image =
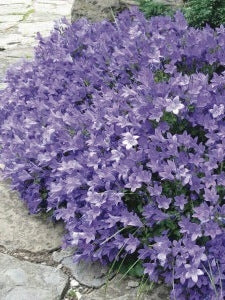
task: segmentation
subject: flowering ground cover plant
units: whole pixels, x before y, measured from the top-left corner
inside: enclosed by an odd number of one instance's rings
[[[5,165],[5,176],[12,179],[12,187],[20,192],[31,213],[43,211],[52,212],[53,219],[65,221],[67,232],[63,246],[76,245],[75,259],[89,259],[109,263],[129,257],[150,280],[156,282],[162,279],[172,287],[171,299],[223,299],[225,279],[225,168],[224,160],[225,111],[225,30],[223,26],[214,30],[209,27],[201,29],[189,28],[182,14],[177,12],[174,18],[166,17],[155,17],[148,21],[136,8],[119,15],[113,24],[107,21],[91,24],[83,18],[72,25],[62,22],[47,39],[40,37],[34,60],[12,68],[7,75],[8,87],[0,93],[1,158]]]

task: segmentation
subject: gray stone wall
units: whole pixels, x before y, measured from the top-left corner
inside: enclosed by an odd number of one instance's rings
[[[73,22],[82,17],[86,17],[87,18],[91,21],[99,21],[103,19],[108,19],[113,20],[115,14],[118,12],[122,11],[122,10],[131,6],[137,5],[137,2],[132,0],[75,0],[72,8],[72,12],[71,16],[72,22]]]

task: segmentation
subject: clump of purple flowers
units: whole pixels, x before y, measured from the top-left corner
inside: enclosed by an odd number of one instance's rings
[[[136,255],[144,267],[144,272],[153,282],[162,279],[172,286],[171,299],[223,299],[225,279],[225,134],[225,30],[223,26],[214,30],[207,26],[201,30],[189,28],[182,14],[177,12],[173,20],[169,17],[155,17],[149,21],[136,9],[121,13],[114,24],[107,21],[92,24],[83,18],[70,26],[65,21],[54,30],[49,38],[40,37],[34,61],[26,62],[9,70],[7,77],[8,86],[0,95],[1,160],[5,163],[5,176],[12,179],[12,187],[20,192],[31,213],[42,211],[51,211],[55,220],[64,220],[67,232],[63,246],[76,245],[75,259],[85,259],[98,260],[107,263],[125,255]]]

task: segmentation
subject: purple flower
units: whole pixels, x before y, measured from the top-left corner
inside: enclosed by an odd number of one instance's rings
[[[216,204],[219,198],[219,195],[218,195],[216,190],[213,186],[211,189],[205,188],[204,191],[205,191],[204,196],[205,201],[209,202],[213,204]]]
[[[207,261],[207,257],[205,253],[205,248],[201,247],[203,248],[200,248],[196,251],[195,251],[193,259],[193,263],[196,265],[198,265],[203,261]]]
[[[156,200],[158,204],[158,207],[161,208],[168,209],[172,200],[171,198],[167,198],[166,196],[159,196],[155,198],[157,199]]]
[[[154,183],[153,187],[149,186],[151,187],[148,187],[148,190],[151,196],[160,196],[162,192],[162,188],[158,183]]]
[[[177,95],[173,100],[169,99],[166,99],[166,105],[167,103],[166,110],[168,112],[172,112],[177,115],[178,114],[180,110],[184,108],[184,105],[179,101],[179,97]]]
[[[140,243],[139,239],[134,237],[130,234],[129,236],[130,237],[124,240],[125,244],[125,248],[128,253],[134,253],[140,244]]]
[[[198,276],[200,276],[204,274],[202,270],[197,268],[197,267],[194,266],[189,264],[185,264],[186,274],[185,273],[185,278],[187,279],[191,278],[194,283],[197,283],[198,279]]]
[[[116,161],[118,163],[124,156],[124,155],[121,151],[120,149],[120,151],[115,149],[113,150],[111,150],[112,155],[111,158],[112,161]]]
[[[213,118],[216,118],[224,114],[224,105],[222,104],[218,105],[214,104],[212,109],[209,109],[210,113],[212,114]]]
[[[167,237],[156,237],[155,240],[155,245],[154,243],[153,247],[157,252],[157,258],[162,266],[165,265],[167,259],[168,253],[169,255],[171,251],[170,246],[171,248],[171,243]]]
[[[192,182],[191,181],[192,176],[189,170],[187,170],[189,169],[184,167],[186,166],[182,165],[177,169],[176,177],[177,179],[181,179],[184,185]]]
[[[157,281],[158,279],[158,275],[156,269],[157,271],[157,264],[155,263],[145,263],[143,264],[144,268],[144,274],[147,274],[149,276],[150,280],[152,280]]]
[[[179,195],[181,196],[176,196],[175,199],[175,206],[179,207],[182,211],[183,210],[185,205],[187,202],[187,200],[184,195]]]
[[[213,222],[214,221],[210,221],[205,224],[204,225],[204,235],[209,236],[214,239],[216,236],[221,234],[222,232],[222,231],[218,224]]]
[[[132,147],[137,145],[138,143],[138,141],[137,141],[139,137],[138,135],[133,135],[132,133],[128,132],[122,134],[124,137],[122,143],[126,148],[128,150],[132,148]]]
[[[211,219],[212,211],[212,207],[209,207],[205,202],[203,203],[199,206],[194,208],[194,212],[193,217],[197,218],[202,222],[200,223],[205,223],[209,221]]]
[[[225,260],[224,217],[225,169],[224,164],[225,142],[224,107],[225,87],[225,74],[220,67],[225,65],[225,32],[223,27],[214,30],[208,26],[202,29],[189,28],[181,12],[177,12],[173,18],[160,16],[147,20],[136,7],[118,15],[116,22],[105,21],[92,24],[83,18],[71,25],[65,19],[58,24],[49,37],[43,38],[39,35],[34,59],[10,68],[6,76],[7,88],[0,91],[0,150],[1,160],[4,165],[4,178],[10,178],[12,188],[18,191],[31,213],[52,212],[53,218],[64,222],[66,230],[63,247],[76,245],[74,259],[98,260],[105,264],[132,255],[137,256],[151,280],[164,279],[167,284],[174,284],[174,294],[177,299],[215,299],[208,274],[213,274],[215,287],[219,291],[221,280],[224,287]],[[164,81],[161,75],[168,73],[168,79]]]
[[[131,174],[128,179],[129,181],[125,186],[126,188],[130,188],[133,193],[136,189],[137,189],[141,187],[143,182],[149,182],[151,179],[151,173],[146,171],[142,171],[142,170],[136,173],[137,174],[133,173]]]
[[[202,233],[201,228],[198,224],[190,222],[187,218],[183,218],[179,223],[179,225],[181,228],[180,232],[182,233],[186,233],[191,239],[191,241],[195,241],[197,238],[202,236]]]

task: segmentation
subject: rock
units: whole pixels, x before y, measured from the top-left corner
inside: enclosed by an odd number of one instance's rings
[[[71,287],[74,287],[72,288],[77,287],[79,286],[79,282],[74,279],[72,279],[70,283]]]
[[[37,33],[37,32],[41,32],[43,37],[48,36],[51,31],[52,31],[54,26],[53,25],[52,21],[47,21],[43,22],[35,22],[35,24],[28,22],[19,23],[18,26],[18,31],[20,35],[31,37],[36,37]]]
[[[169,289],[164,285],[159,285],[153,288],[149,291],[144,292],[143,290],[140,294],[140,292],[138,288],[127,289],[128,283],[132,279],[128,277],[124,279],[120,280],[121,279],[121,275],[117,275],[116,277],[109,282],[106,288],[104,286],[99,289],[94,291],[91,293],[87,295],[83,295],[80,300],[106,300],[104,299],[111,300],[138,300],[136,299],[143,300],[164,300],[169,299]]]
[[[10,7],[9,5],[16,5],[21,4],[25,6],[28,6],[32,4],[32,0],[7,0],[7,3],[4,4],[0,4],[1,5],[8,5]]]
[[[64,231],[63,225],[60,223],[56,225],[49,221],[45,220],[39,216],[29,215],[28,210],[22,201],[21,201],[16,193],[11,191],[9,185],[0,181],[0,246],[4,246],[8,250],[27,250],[32,252],[47,251],[53,250],[60,247]]]
[[[62,263],[62,265],[69,269],[73,277],[81,284],[90,287],[98,288],[105,284],[108,278],[107,274],[108,272],[108,267],[104,266],[103,266],[98,262],[94,262],[94,263],[82,261],[75,263],[74,264],[72,256],[63,259],[61,263]]]
[[[159,3],[160,3],[171,6],[172,7],[178,7],[183,5],[183,0],[154,0],[154,2]]]
[[[23,16],[24,15],[2,15],[0,18],[0,23],[9,22],[18,22],[22,20]]]
[[[73,22],[82,17],[86,17],[87,18],[91,21],[99,21],[104,19],[108,19],[113,20],[113,14],[115,14],[132,5],[137,5],[137,2],[136,2],[132,0],[85,0],[87,1],[81,0],[75,0],[72,9],[71,18],[72,22]]]
[[[0,40],[0,48],[9,49],[14,49],[19,47],[23,47],[23,45],[26,45],[27,47],[33,45],[37,43],[36,38],[31,36],[23,36],[20,34],[16,33],[14,33],[3,36]]]
[[[8,255],[0,253],[0,299],[9,300],[27,300],[31,299],[40,300],[57,300],[62,299],[65,293],[69,283],[68,278],[63,272],[52,267],[40,265],[28,262],[24,262],[17,259]]]
[[[52,258],[55,262],[60,263],[61,263],[64,258],[72,256],[73,252],[74,254],[75,249],[71,248],[66,248],[68,249],[64,249],[59,251],[54,251],[52,255]]]
[[[8,4],[10,5],[5,4],[5,5],[0,3],[0,16],[3,15],[23,15],[28,11],[28,7],[30,6],[23,4]]]
[[[139,282],[137,281],[131,280],[129,281],[128,282],[128,288],[135,288],[139,286]]]
[[[62,3],[60,4],[55,1],[49,1],[49,3],[43,2],[34,1],[33,7],[35,11],[37,11],[40,13],[44,12],[43,13],[51,11],[52,14],[57,15],[58,15],[58,17],[66,16],[71,8],[70,3],[67,2],[69,1],[64,1],[64,2],[63,6]],[[82,1],[86,2],[84,0]]]
[[[76,294],[77,300],[80,300],[82,298],[82,294],[80,292],[76,291]]]
[[[0,52],[0,59],[3,59],[1,58],[6,57],[7,60],[11,60],[14,64],[15,61],[22,60],[25,58],[32,58],[34,53],[34,49],[31,47],[25,47],[27,48],[21,47],[16,48],[18,49],[6,49],[2,54],[2,56]],[[16,58],[18,60],[13,60]]]

